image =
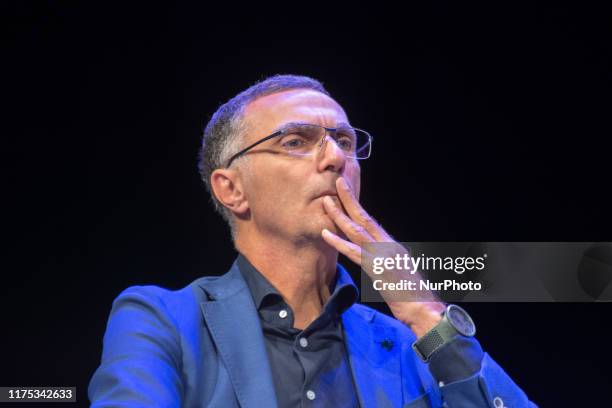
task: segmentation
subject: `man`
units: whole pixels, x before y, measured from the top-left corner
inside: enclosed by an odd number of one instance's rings
[[[387,300],[395,319],[355,303],[359,292],[346,271],[336,260],[340,252],[359,265],[363,243],[394,241],[359,205],[360,160],[369,157],[373,140],[367,132],[352,127],[345,112],[316,79],[284,75],[271,77],[251,87],[221,106],[205,129],[200,164],[201,173],[218,211],[228,221],[239,256],[225,276],[201,278],[176,293],[152,286],[128,288],[115,300],[105,336],[102,360],[90,383],[89,394],[93,406],[228,407],[320,406],[341,407],[533,407],[524,394],[481,348],[473,336],[473,329],[462,327],[452,316],[463,313],[463,322],[472,322],[461,308],[450,309],[432,297],[429,302],[403,302]]]

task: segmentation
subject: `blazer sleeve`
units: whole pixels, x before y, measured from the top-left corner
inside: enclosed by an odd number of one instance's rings
[[[435,352],[429,363],[429,371],[438,387],[444,407],[460,407],[507,408],[511,407],[522,408],[531,408],[538,407],[530,401],[520,387],[516,385],[503,369],[481,348],[479,342],[474,338],[465,338],[458,340],[454,340]]]
[[[101,363],[93,375],[88,388],[88,395],[92,407],[133,407],[137,406],[158,407],[181,407],[183,388],[181,377],[182,356],[179,338],[175,324],[160,295],[161,288],[149,287],[131,287],[122,292],[114,301],[104,337]]]

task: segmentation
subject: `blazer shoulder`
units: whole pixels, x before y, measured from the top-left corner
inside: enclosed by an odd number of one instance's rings
[[[174,320],[181,320],[181,315],[185,315],[190,310],[199,308],[199,302],[192,281],[189,285],[177,290],[173,290],[154,285],[137,285],[131,286],[125,289],[117,296],[113,302],[113,308],[126,303],[137,303],[147,307],[165,315],[169,315]]]
[[[208,291],[220,288],[226,291],[235,286],[236,277],[237,273],[233,273],[234,265],[229,271],[222,275],[218,276],[204,276],[196,279],[180,289],[173,290],[154,285],[137,285],[131,286],[125,289],[117,296],[113,302],[113,307],[126,301],[136,301],[159,310],[165,311],[173,315],[180,315],[184,314],[192,309],[199,309],[201,303],[210,300]]]
[[[191,284],[177,290],[173,290],[154,285],[134,285],[125,289],[119,294],[115,300],[116,303],[121,298],[134,296],[144,298],[156,302],[161,302],[163,303],[175,301],[189,295]]]

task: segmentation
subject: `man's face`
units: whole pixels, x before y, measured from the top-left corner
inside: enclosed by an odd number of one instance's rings
[[[336,232],[336,227],[324,210],[322,198],[326,195],[336,196],[335,180],[340,176],[344,177],[359,197],[360,187],[360,166],[356,159],[346,158],[343,152],[330,137],[322,148],[314,155],[301,157],[273,154],[265,152],[268,141],[254,148],[244,172],[244,189],[249,205],[251,219],[260,232],[291,240],[302,239],[319,239],[323,228]],[[333,128],[341,124],[350,124],[344,111],[332,98],[313,90],[299,89],[286,91],[259,98],[245,107],[244,118],[247,128],[242,146],[247,146],[270,134],[289,122],[308,123]]]

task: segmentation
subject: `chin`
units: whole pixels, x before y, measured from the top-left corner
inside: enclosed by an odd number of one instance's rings
[[[316,223],[315,228],[318,234],[319,235],[320,235],[322,230],[327,229],[332,232],[336,234],[338,234],[339,233],[337,227],[333,221],[326,215],[328,214],[324,214],[316,220],[315,225]]]
[[[335,224],[327,214],[321,205],[320,209],[316,210],[314,214],[303,217],[309,219],[310,222],[306,225],[304,233],[309,236],[315,239],[321,238],[321,233],[323,229],[327,229],[332,232],[339,235],[341,234]]]

